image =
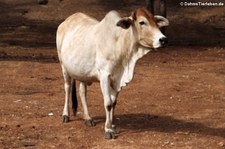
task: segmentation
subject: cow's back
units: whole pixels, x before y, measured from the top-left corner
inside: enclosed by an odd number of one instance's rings
[[[85,34],[86,31],[87,33],[87,29],[91,27],[90,26],[96,25],[99,21],[98,21],[95,19],[82,13],[78,12],[79,13],[76,13],[67,18],[66,20],[59,25],[57,32],[56,43],[57,41],[57,49],[60,50],[61,50],[62,47],[61,47],[64,41],[67,36],[70,36],[76,32]]]

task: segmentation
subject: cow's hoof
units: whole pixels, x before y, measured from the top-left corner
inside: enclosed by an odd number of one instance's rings
[[[64,115],[62,118],[63,123],[68,123],[69,121],[69,116]]]
[[[96,123],[92,120],[94,119],[88,119],[90,120],[85,120],[85,125],[91,127],[97,126],[96,125]]]
[[[116,138],[116,134],[113,132],[105,132],[105,139],[115,139]]]
[[[119,134],[119,131],[118,131],[116,126],[114,125],[113,124],[112,129],[114,134]]]

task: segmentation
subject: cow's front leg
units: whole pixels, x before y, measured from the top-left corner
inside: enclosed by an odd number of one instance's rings
[[[118,92],[117,92],[113,89],[111,87],[111,94],[112,108],[110,112],[110,118],[112,122],[112,128],[115,134],[119,133],[118,132],[116,129],[116,126],[114,122],[114,115],[115,109],[117,102],[117,100]]]
[[[111,83],[110,80],[109,75],[107,74],[102,73],[100,78],[100,82],[101,88],[103,94],[104,100],[104,105],[106,113],[105,131],[105,137],[106,139],[110,139],[115,138],[115,133],[113,129],[112,128],[112,120],[113,120],[111,116],[113,113],[111,112],[113,108],[113,104],[111,98],[110,83]]]

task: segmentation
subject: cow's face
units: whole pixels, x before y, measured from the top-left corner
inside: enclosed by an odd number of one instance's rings
[[[153,16],[147,9],[143,8],[139,8],[134,12],[130,18],[123,22],[124,23],[122,27],[124,28],[128,28],[132,25],[135,29],[137,31],[138,41],[140,45],[149,48],[158,48],[166,44],[167,43],[167,39],[161,32],[159,28],[164,26],[168,26],[169,25],[169,21],[165,18],[161,16]],[[120,25],[119,23],[119,27],[122,23],[122,20]]]
[[[143,9],[143,8],[141,9],[137,9],[133,16],[135,28],[137,29],[138,37],[140,45],[145,46],[143,47],[156,48],[161,47],[167,43],[167,39],[161,32],[159,28],[160,27],[168,25],[168,20],[163,17],[159,16],[154,17],[147,9]]]

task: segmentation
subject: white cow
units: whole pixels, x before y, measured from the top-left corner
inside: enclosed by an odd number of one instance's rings
[[[114,138],[116,133],[115,126],[113,122],[114,111],[116,104],[118,94],[122,87],[131,81],[133,77],[135,65],[138,60],[154,48],[159,48],[167,43],[167,38],[160,32],[159,27],[166,26],[169,24],[168,20],[161,16],[153,16],[146,8],[139,8],[129,17],[121,18],[116,11],[110,11],[100,22],[93,18],[81,13],[76,13],[69,17],[58,27],[57,34],[57,50],[65,82],[65,103],[63,113],[63,121],[68,122],[69,118],[68,102],[71,88],[71,80],[74,79],[80,81],[79,91],[84,113],[84,118],[88,125],[94,126],[95,125],[92,119],[89,115],[86,96],[87,86],[93,82],[100,82],[101,89],[104,99],[104,105],[106,113],[105,132],[105,138],[109,139]]]

